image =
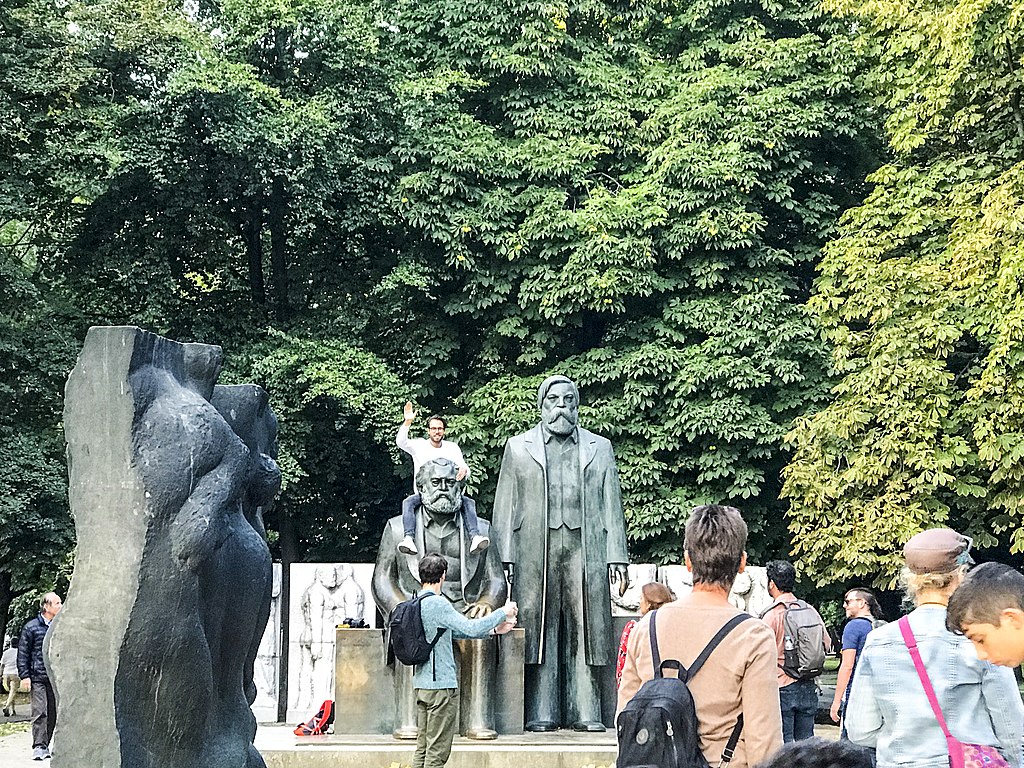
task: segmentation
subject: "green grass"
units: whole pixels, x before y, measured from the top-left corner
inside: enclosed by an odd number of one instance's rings
[[[24,732],[29,730],[30,726],[29,722],[18,722],[16,723],[0,723],[0,738],[6,737],[16,733]]]

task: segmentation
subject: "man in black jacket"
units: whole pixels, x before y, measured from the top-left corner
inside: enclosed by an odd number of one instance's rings
[[[31,693],[33,760],[43,760],[50,757],[49,747],[57,717],[54,693],[44,662],[43,641],[53,619],[62,607],[62,600],[56,593],[50,592],[44,596],[41,606],[41,613],[35,618],[26,623],[21,635],[18,651],[18,673],[23,682],[28,678],[31,682]]]

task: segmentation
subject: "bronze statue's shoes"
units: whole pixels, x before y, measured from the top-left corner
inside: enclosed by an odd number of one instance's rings
[[[596,721],[579,721],[574,723],[572,727],[574,731],[583,732],[604,732],[606,729],[603,723]]]
[[[558,730],[558,724],[552,721],[542,720],[528,722],[525,726],[525,730],[532,732],[550,732]]]

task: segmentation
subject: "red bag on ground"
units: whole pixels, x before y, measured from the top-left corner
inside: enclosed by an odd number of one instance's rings
[[[298,725],[294,730],[294,734],[301,736],[321,735],[326,733],[327,729],[334,721],[333,700],[325,700],[322,704],[317,713],[306,722]]]

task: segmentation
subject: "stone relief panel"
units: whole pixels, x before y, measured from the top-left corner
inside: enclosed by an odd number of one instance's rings
[[[307,717],[326,699],[334,699],[334,679],[336,626],[350,620],[360,620],[373,628],[376,620],[376,607],[371,597],[373,563],[300,563],[291,565],[290,583],[288,689],[289,697],[287,720],[297,722]]]

